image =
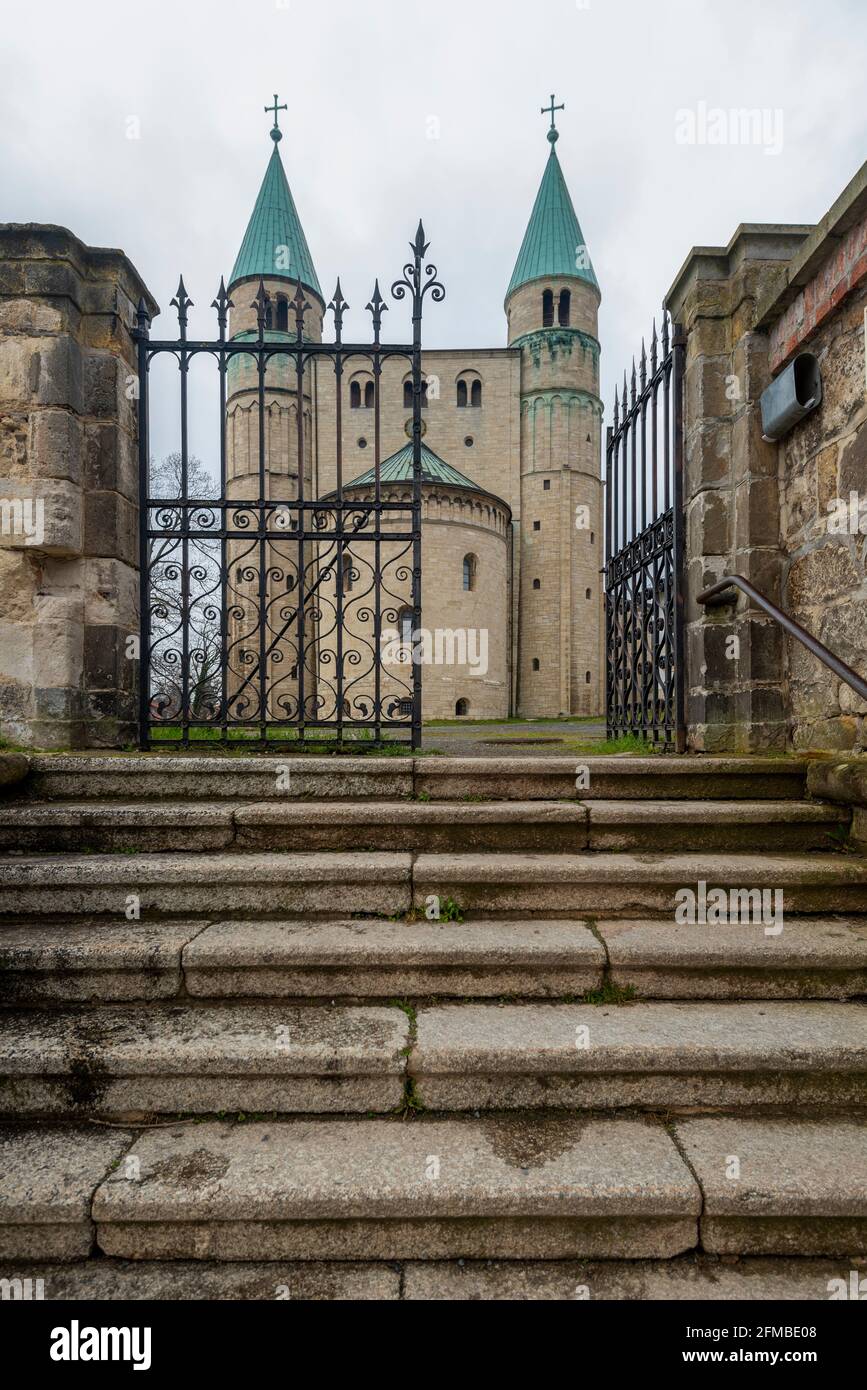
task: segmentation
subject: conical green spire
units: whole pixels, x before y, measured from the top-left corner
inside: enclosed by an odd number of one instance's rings
[[[275,138],[274,148],[231,276],[230,287],[239,280],[249,277],[267,277],[284,279],[293,284],[298,281],[323,299],[322,293],[309,249],[286,177]]]
[[[553,126],[548,136],[551,145],[550,154],[506,296],[525,284],[541,278],[570,277],[584,280],[598,289],[598,285],[580,227],[555,149],[557,133]]]

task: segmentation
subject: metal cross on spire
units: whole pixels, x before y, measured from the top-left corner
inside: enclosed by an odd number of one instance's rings
[[[266,113],[273,112],[274,120],[274,124],[270,133],[273,140],[277,143],[282,137],[278,124],[278,112],[281,110],[289,110],[286,103],[278,105],[278,96],[275,92],[273,106],[266,106],[264,109]]]
[[[550,114],[550,127],[547,138],[553,145],[559,137],[555,124],[555,112],[565,110],[565,104],[555,105],[555,95],[551,93],[550,106],[541,108],[541,114]]]

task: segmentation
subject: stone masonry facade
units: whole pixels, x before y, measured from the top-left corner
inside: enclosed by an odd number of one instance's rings
[[[721,608],[704,608],[696,602],[701,591],[726,574],[741,575],[861,674],[867,669],[867,606],[865,602],[865,537],[867,522],[840,532],[834,524],[843,500],[850,510],[867,496],[865,377],[865,220],[867,169],[865,165],[818,227],[741,225],[726,248],[694,248],[667,296],[667,305],[687,333],[684,421],[684,495],[686,519],[686,688],[690,747],[697,751],[754,751],[789,747],[864,750],[866,709],[855,693],[743,596]],[[759,398],[774,377],[802,350],[818,357],[824,392],[822,404],[777,444],[763,439]]]
[[[158,308],[123,252],[87,247],[62,226],[6,225],[0,229],[0,587],[0,736],[10,742],[52,748],[127,744],[135,741],[137,653],[134,642],[138,629],[138,459],[136,441],[136,357],[131,333],[136,305],[142,296],[153,314]]]

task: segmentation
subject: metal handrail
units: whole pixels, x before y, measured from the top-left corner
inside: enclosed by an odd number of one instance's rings
[[[768,599],[748,581],[739,576],[726,576],[699,595],[697,601],[707,606],[718,606],[727,600],[720,595],[733,588],[738,589],[749,597],[753,602],[770,616],[787,632],[799,641],[828,668],[855,691],[862,699],[867,700],[867,682],[798,623]]]

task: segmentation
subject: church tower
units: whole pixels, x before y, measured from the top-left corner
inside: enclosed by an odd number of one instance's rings
[[[281,354],[268,360],[262,395],[263,427],[260,434],[260,383],[255,356],[233,355],[226,373],[226,493],[229,501],[265,503],[264,526],[273,537],[261,547],[255,538],[228,542],[229,678],[234,717],[261,720],[293,719],[298,714],[299,670],[303,665],[305,714],[316,706],[315,624],[299,623],[296,609],[299,577],[298,543],[290,536],[298,515],[278,505],[313,496],[316,427],[314,374],[308,363],[300,388],[293,357]],[[325,301],[279,153],[278,103],[275,95],[273,110],[272,154],[227,287],[230,300],[229,336],[233,343],[259,340],[259,283],[265,288],[264,339],[270,342],[296,342],[296,314],[303,308],[303,340],[321,343]],[[235,527],[256,530],[259,517],[235,512]],[[262,630],[266,635],[264,707],[262,699]],[[313,557],[305,553],[305,569]]]
[[[274,108],[273,151],[227,289],[234,306],[230,312],[229,335],[234,342],[258,339],[258,310],[256,300],[261,280],[266,294],[265,336],[268,341],[294,341],[296,336],[296,288],[300,284],[306,304],[303,333],[306,340],[321,342],[325,303],[313,262],[278,150],[282,134],[277,124],[276,98]],[[297,381],[291,357],[277,357],[269,363],[266,380],[265,409],[265,500],[289,500],[298,496]],[[227,471],[233,498],[259,498],[259,412],[257,371],[253,357],[233,357],[227,376]],[[308,371],[303,393],[306,495],[310,497],[314,427],[311,407],[312,385]]]
[[[509,347],[521,349],[521,455],[517,681],[517,713],[527,717],[597,714],[603,708],[602,487],[600,473],[601,400],[599,395],[598,284],[556,151],[555,104],[551,98],[548,160],[505,300]]]

